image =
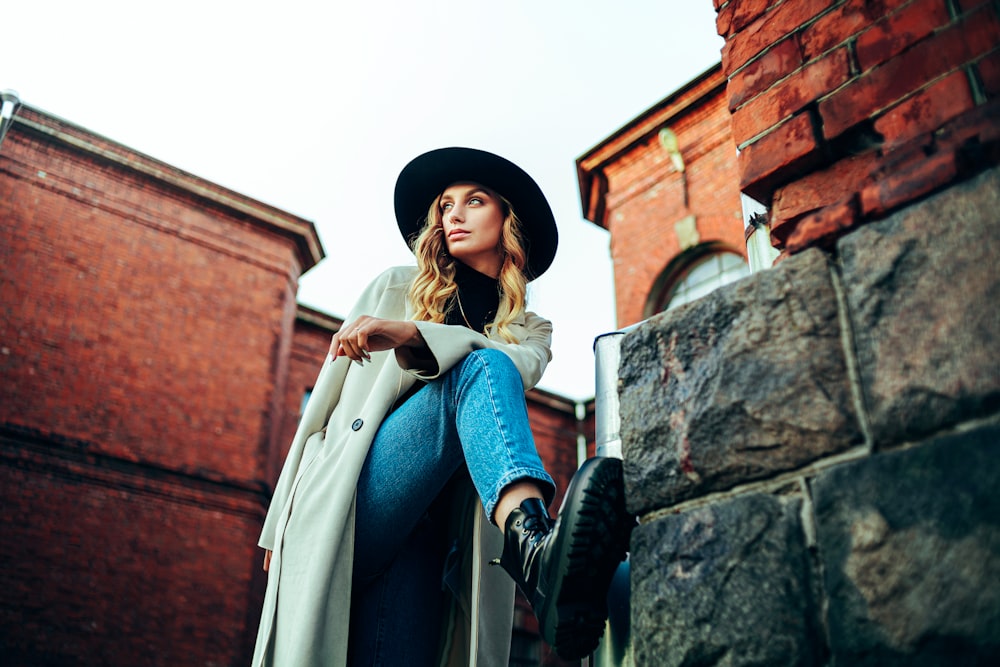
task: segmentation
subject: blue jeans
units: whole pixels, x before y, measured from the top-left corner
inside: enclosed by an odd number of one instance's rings
[[[450,545],[444,543],[443,530],[436,530],[431,505],[451,478],[465,466],[490,520],[502,490],[513,481],[535,479],[551,501],[555,486],[538,456],[530,429],[521,378],[511,359],[498,350],[476,350],[438,379],[431,381],[385,419],[373,441],[358,483],[349,664],[354,665],[432,665],[437,648],[443,604],[442,572]]]

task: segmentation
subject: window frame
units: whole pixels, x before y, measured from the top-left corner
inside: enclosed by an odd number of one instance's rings
[[[667,310],[679,284],[684,280],[696,269],[713,256],[729,254],[738,256],[746,268],[746,272],[741,278],[750,275],[750,267],[743,252],[719,241],[710,241],[691,247],[674,257],[655,280],[644,308],[643,319],[648,318]]]

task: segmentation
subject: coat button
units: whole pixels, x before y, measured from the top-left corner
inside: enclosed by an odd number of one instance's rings
[[[353,431],[357,431],[361,429],[363,425],[363,420],[359,418],[355,420],[352,424],[352,429]]]

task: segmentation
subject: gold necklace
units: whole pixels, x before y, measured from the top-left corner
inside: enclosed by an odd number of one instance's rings
[[[468,319],[464,311],[459,291],[456,288],[456,299],[459,305],[460,313],[468,328],[472,329],[473,331],[477,331],[471,324]]]

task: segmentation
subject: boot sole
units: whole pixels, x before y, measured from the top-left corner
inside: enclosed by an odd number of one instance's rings
[[[607,592],[618,565],[625,557],[634,520],[626,511],[623,484],[622,461],[615,458],[599,457],[587,460],[574,477],[559,513],[560,533],[566,536],[556,547],[556,556],[546,577],[559,596],[554,600],[547,600],[538,619],[543,636],[561,658],[571,660],[579,659],[592,653],[598,646],[608,616]]]

